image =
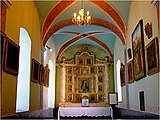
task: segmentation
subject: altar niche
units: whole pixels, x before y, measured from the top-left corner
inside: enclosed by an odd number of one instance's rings
[[[108,89],[109,90],[108,85],[105,84],[110,82],[106,82],[104,85],[105,79],[108,80],[108,78],[106,78],[105,70],[106,66],[106,62],[105,60],[101,60],[97,58],[92,54],[86,51],[81,52],[83,53],[77,53],[75,56],[73,61],[73,59],[64,61],[66,73],[65,71],[65,101],[68,102],[77,103],[81,103],[84,94],[88,96],[90,104],[91,103],[96,103],[101,102],[108,101],[108,96],[107,99],[105,95],[107,92],[107,94],[109,93]],[[73,63],[74,60],[74,65]]]

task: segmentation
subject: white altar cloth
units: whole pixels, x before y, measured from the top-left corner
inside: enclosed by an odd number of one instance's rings
[[[85,116],[93,116],[91,117],[96,116],[94,117],[101,116],[111,116],[112,118],[113,114],[112,109],[111,107],[59,107],[58,114],[58,120],[60,119],[60,116],[72,117]]]

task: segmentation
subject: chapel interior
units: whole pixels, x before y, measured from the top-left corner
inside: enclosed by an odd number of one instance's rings
[[[46,119],[127,119],[159,119],[160,115],[160,78],[159,80],[160,70],[159,60],[160,53],[160,4],[159,0],[128,0],[124,1],[110,0],[36,0],[23,1],[1,0],[1,57],[0,68],[1,82],[0,86],[1,94],[1,119],[11,119],[22,118],[31,119],[37,118]]]

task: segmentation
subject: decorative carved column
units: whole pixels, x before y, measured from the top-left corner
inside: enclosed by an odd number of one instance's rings
[[[63,62],[60,67],[61,67],[60,72],[60,77],[61,75],[60,80],[60,102],[65,102],[65,78],[66,72],[65,65]]]
[[[95,77],[92,77],[91,82],[91,93],[94,93],[94,83],[95,79],[94,81]]]
[[[110,60],[109,62],[109,58],[107,57],[105,58],[106,62],[105,67],[104,82],[104,100],[107,104],[108,103],[108,99],[109,89],[109,73],[108,69],[109,65],[108,67]]]

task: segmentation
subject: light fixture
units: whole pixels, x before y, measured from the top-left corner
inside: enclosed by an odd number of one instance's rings
[[[73,15],[72,22],[79,25],[79,26],[82,25],[90,25],[91,23],[91,18],[90,13],[88,10],[85,16],[85,11],[83,7],[83,0],[81,2],[81,10],[79,10],[79,14],[75,13]]]
[[[46,44],[46,48],[51,52],[52,52],[52,49],[48,46]]]

